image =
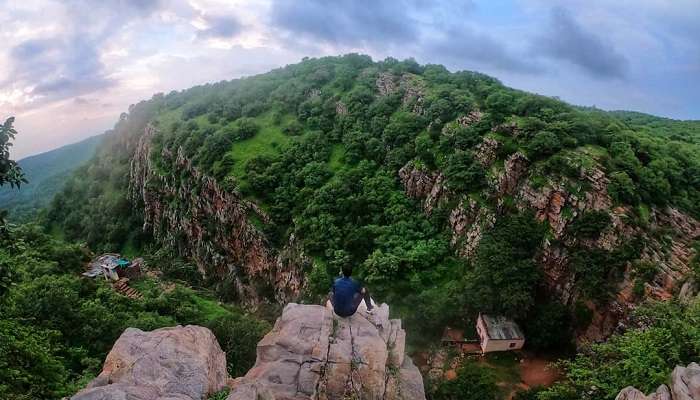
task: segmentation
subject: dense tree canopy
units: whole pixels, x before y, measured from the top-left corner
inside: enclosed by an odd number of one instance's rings
[[[158,130],[151,140],[150,166],[167,181],[177,186],[182,174],[173,154],[185,156],[201,173],[215,178],[221,187],[259,205],[270,217],[270,223],[254,221],[272,248],[281,249],[293,236],[313,262],[307,271],[306,300],[319,301],[343,265],[351,264],[376,297],[390,304],[415,338],[439,334],[444,325],[470,327],[477,312],[486,311],[512,316],[536,337],[531,347],[544,350],[570,348],[572,331],[587,325],[583,304],[608,302],[626,268],[635,264],[644,245],[639,237],[628,237],[615,250],[591,246],[612,223],[608,210],[579,212],[564,206],[560,214],[570,222],[565,233],[570,240],[556,241],[551,225],[540,222],[499,185],[507,160],[517,152],[528,159],[523,179],[531,188],[562,187],[581,200],[591,191],[597,171],[604,174],[614,207],[622,206],[631,213],[629,223],[644,232],[650,211],[670,206],[700,218],[700,152],[696,124],[571,106],[559,100],[507,88],[494,78],[468,71],[452,72],[441,66],[389,59],[374,63],[368,56],[350,55],[309,59],[265,74],[158,95],[131,107],[121,118],[97,158],[80,170],[55,199],[43,220],[55,231],[72,240],[84,240],[93,250],[133,250],[151,243],[148,232],[143,233],[139,206],[128,197],[130,159],[147,124]],[[639,346],[656,344],[667,331],[631,331],[611,343],[621,351],[620,363],[610,361],[606,377],[592,373],[592,356],[584,355],[567,365],[570,383],[551,390],[580,395],[592,381],[608,396],[624,373],[654,381],[669,367],[655,364],[661,356],[637,360],[659,375],[650,376],[624,367]],[[538,262],[543,242],[564,248],[579,302],[563,305],[542,287],[543,273]],[[452,237],[450,215],[459,202],[473,204],[493,219],[478,222],[480,244],[470,258],[455,255],[461,239]],[[407,165],[444,180],[446,195],[427,212],[420,199],[407,198],[397,171]],[[201,283],[186,262],[165,268],[168,277]],[[68,278],[60,278],[64,291],[54,299],[58,305],[74,301],[75,291],[86,290]],[[194,320],[178,307],[156,315],[129,317],[156,325],[160,317]],[[42,300],[32,298],[30,292],[12,290],[13,301],[41,313]],[[47,316],[42,329],[57,331],[75,329]],[[216,330],[230,336],[240,334],[226,326],[235,316],[212,323]],[[55,295],[42,279],[34,279],[27,286]],[[611,348],[593,347],[607,363]],[[181,197],[168,198],[168,206],[183,208]],[[636,280],[651,279],[653,274],[638,270]],[[230,357],[250,361],[246,356],[233,352]],[[686,360],[669,352],[666,360]],[[484,393],[490,391],[491,383],[483,382]],[[252,337],[241,335],[241,341],[252,343]],[[156,179],[148,189],[160,190]],[[49,336],[32,338],[38,344]]]

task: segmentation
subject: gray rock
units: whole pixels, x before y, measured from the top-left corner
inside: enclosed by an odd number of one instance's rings
[[[268,333],[258,345],[256,364],[245,376],[234,381],[228,400],[306,400],[315,399],[322,400],[352,398],[398,400],[425,400],[422,375],[405,354],[405,332],[401,327],[400,321],[388,319],[389,310],[387,305],[378,306],[372,314],[368,314],[363,304],[356,314],[349,318],[340,318],[329,308],[316,305],[301,305],[292,303],[287,305],[272,331]]]
[[[677,366],[672,373],[671,380],[671,391],[673,400],[700,400],[700,366],[695,363],[690,363],[687,367]]]
[[[228,378],[225,353],[221,349],[214,335],[209,329],[198,326],[163,328],[148,332],[133,328],[126,329],[115,343],[105,361],[102,372],[83,390],[72,396],[71,400],[199,400],[225,387]]]
[[[617,395],[616,400],[700,400],[700,366],[695,363],[691,363],[687,367],[677,366],[673,371],[671,375],[671,383],[670,388],[666,385],[659,386],[655,392],[645,396],[642,392],[632,387],[626,387]]]
[[[616,396],[615,400],[647,400],[647,396],[643,393],[635,388],[630,386],[625,388]]]

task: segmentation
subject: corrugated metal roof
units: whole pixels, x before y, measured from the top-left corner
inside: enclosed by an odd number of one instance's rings
[[[513,340],[524,339],[524,336],[518,325],[512,320],[502,316],[492,316],[484,314],[480,315],[485,324],[487,329],[487,333],[490,339],[497,340]]]

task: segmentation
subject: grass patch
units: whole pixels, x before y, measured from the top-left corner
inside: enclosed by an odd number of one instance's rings
[[[206,320],[211,321],[219,317],[227,316],[233,313],[229,310],[218,302],[212,299],[206,298],[199,295],[194,296],[194,301],[202,313]]]
[[[281,125],[275,124],[273,114],[269,112],[254,119],[260,126],[259,132],[251,138],[241,141],[235,142],[228,154],[235,162],[230,174],[240,181],[245,181],[245,166],[247,162],[257,156],[264,155],[273,155],[277,154],[293,140],[282,132],[281,127],[291,119],[291,116],[285,116],[282,120]]]
[[[335,144],[333,146],[329,160],[329,168],[335,173],[341,170],[345,166],[344,157],[345,152],[342,144]]]
[[[49,230],[48,234],[54,239],[61,241],[65,241],[65,233],[61,228],[61,227],[54,223],[55,224],[51,224]]]
[[[644,226],[648,226],[650,221],[650,211],[649,207],[645,204],[642,203],[637,206],[637,213],[639,217],[639,220],[643,227]]]

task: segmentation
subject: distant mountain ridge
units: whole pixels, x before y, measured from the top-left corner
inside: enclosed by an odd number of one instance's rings
[[[0,188],[0,209],[8,209],[10,221],[23,222],[32,218],[38,210],[48,205],[55,194],[63,187],[65,182],[77,168],[91,158],[106,134],[101,134],[88,138],[76,143],[66,145],[40,154],[27,157],[18,161],[29,183],[22,185],[19,189],[7,187]]]

